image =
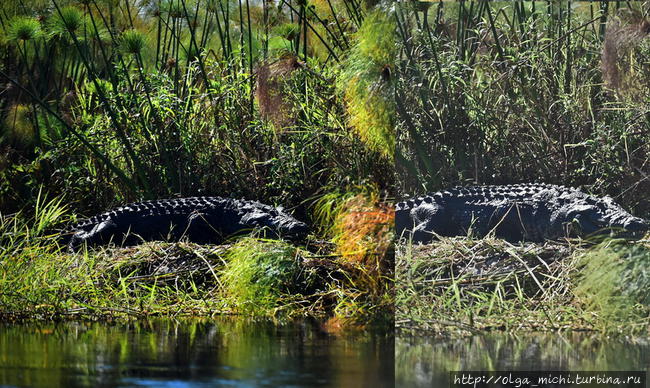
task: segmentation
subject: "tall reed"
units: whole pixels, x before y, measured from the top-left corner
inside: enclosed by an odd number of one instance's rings
[[[344,58],[367,11],[354,0],[328,0],[317,7],[290,1],[253,3],[246,0],[168,0],[103,2],[92,0],[77,3],[66,0],[49,0],[31,5],[5,1],[2,6],[0,29],[9,38],[0,46],[5,65],[0,67],[0,78],[11,84],[14,92],[4,95],[3,107],[15,107],[13,117],[24,117],[32,128],[33,140],[9,136],[11,128],[0,128],[3,147],[14,149],[17,143],[26,145],[8,160],[11,166],[27,162],[46,172],[47,180],[34,174],[25,177],[21,171],[3,168],[6,196],[34,201],[37,184],[47,183],[54,193],[68,191],[86,207],[103,207],[112,202],[205,192],[227,195],[240,195],[273,200],[291,188],[306,187],[316,191],[317,179],[325,184],[344,177],[351,163],[367,173],[386,161],[374,161],[372,156],[344,157],[345,162],[322,169],[316,167],[338,147],[356,149],[355,154],[375,154],[356,139],[338,136],[349,128],[336,118],[344,115],[341,101],[328,99],[337,91],[326,86],[337,76],[335,65]],[[288,51],[297,58],[301,71],[288,84],[294,89],[277,91],[286,99],[294,99],[292,116],[299,118],[282,138],[276,137],[260,114],[255,95],[257,71],[265,60],[271,62],[283,57]],[[311,165],[285,169],[291,158]],[[319,170],[314,181],[305,185],[311,170]],[[29,114],[23,114],[22,106],[29,108]],[[29,161],[18,161],[24,155]]]

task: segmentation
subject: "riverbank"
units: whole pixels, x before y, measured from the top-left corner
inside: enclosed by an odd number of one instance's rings
[[[396,251],[396,331],[402,334],[424,333],[436,336],[461,336],[492,331],[560,331],[567,330],[630,334],[648,333],[648,301],[646,295],[650,285],[647,279],[645,266],[650,258],[650,240],[646,239],[634,242],[610,239],[598,242],[579,240],[572,240],[561,243],[534,244],[530,243],[513,244],[497,239],[440,238],[435,244],[425,245],[398,244]]]
[[[235,315],[284,319],[311,317],[323,321],[326,330],[334,331],[350,328],[383,327],[392,328],[394,303],[392,291],[392,208],[370,192],[325,196],[314,206],[315,228],[306,241],[296,243],[258,238],[255,234],[230,240],[220,245],[200,245],[187,242],[170,242],[152,241],[129,247],[106,246],[72,252],[59,243],[56,227],[67,223],[71,217],[59,200],[42,197],[34,217],[17,214],[0,217],[0,319],[8,321],[81,319],[88,320],[139,319],[157,316],[161,317]]]
[[[134,247],[120,248],[114,247],[70,254],[52,246],[33,247],[22,256],[4,260],[1,272],[0,316],[1,320],[60,320],[64,319],[107,320],[138,319],[160,316],[166,317],[236,315],[281,318],[312,317],[327,321],[336,326],[390,325],[392,305],[389,295],[373,295],[381,290],[358,289],[353,282],[359,279],[362,269],[337,260],[327,243],[320,247],[298,247],[282,241],[263,240],[250,237],[225,245],[200,245],[189,243],[148,242]]]

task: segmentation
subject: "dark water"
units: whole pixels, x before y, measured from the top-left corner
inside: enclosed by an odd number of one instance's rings
[[[382,387],[394,387],[394,341],[390,336],[367,334],[336,336],[328,335],[319,330],[317,325],[305,323],[279,324],[245,321],[241,319],[167,320],[114,324],[96,323],[25,324],[20,325],[0,324],[0,386],[61,387],[141,386],[148,387]]]
[[[461,339],[447,340],[428,338],[399,337],[395,339],[396,353],[395,359],[396,387],[449,387],[448,371],[477,370],[525,370],[617,371],[646,370],[650,369],[650,342],[646,339],[613,339],[598,335],[579,333],[528,333],[521,335],[498,333],[493,333]]]

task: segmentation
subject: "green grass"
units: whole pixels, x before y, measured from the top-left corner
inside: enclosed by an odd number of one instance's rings
[[[300,293],[308,290],[309,274],[301,266],[301,255],[297,249],[286,243],[274,241],[258,241],[252,238],[240,241],[228,251],[225,259],[227,263],[221,277],[223,282],[225,294],[237,310],[246,313],[266,312],[277,307],[281,304],[286,305],[289,298],[294,298],[298,304],[303,297]]]
[[[395,31],[396,27],[393,13],[382,9],[377,9],[366,18],[358,33],[358,39],[342,66],[342,76],[338,79],[339,87],[344,93],[349,113],[349,120],[352,126],[365,142],[372,148],[392,159],[395,151],[395,132],[394,81],[392,73],[395,66],[395,58],[397,54],[397,47],[395,41]]]
[[[203,247],[184,244],[150,243],[137,248],[105,249],[71,254],[56,242],[56,236],[34,233],[38,229],[17,217],[4,217],[1,225],[4,239],[0,253],[0,282],[3,290],[0,296],[0,316],[4,319],[61,319],[70,318],[105,319],[111,317],[142,317],[154,315],[197,315],[229,311],[221,299],[214,297],[216,280],[209,276],[215,269],[223,266],[220,256],[226,248],[222,247]]]
[[[617,326],[627,326],[637,330],[647,330],[650,316],[650,300],[648,296],[649,285],[647,266],[650,255],[650,248],[646,245],[640,245],[629,246],[619,241],[609,241],[598,246],[580,256],[581,269],[578,278],[578,285],[575,291],[577,297],[606,329],[617,328]]]

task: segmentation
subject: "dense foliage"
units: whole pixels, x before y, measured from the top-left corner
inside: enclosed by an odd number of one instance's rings
[[[36,2],[3,2],[0,20],[0,77],[5,86],[0,103],[0,209],[11,212],[33,203],[40,186],[72,203],[72,207],[86,213],[131,200],[176,196],[205,195],[239,196],[299,208],[298,214],[308,218],[307,199],[326,193],[329,187],[343,187],[374,182],[382,192],[390,188],[392,152],[377,148],[372,139],[359,138],[354,130],[356,112],[374,92],[372,85],[355,86],[355,97],[334,88],[349,51],[363,42],[364,18],[368,10],[355,0],[302,2],[263,2],[179,0],[151,1],[52,0]],[[355,61],[368,61],[371,56],[382,55],[383,45],[368,53],[354,49]],[[366,78],[382,79],[382,68],[366,68]]]
[[[398,27],[401,57],[397,71],[398,150],[396,154],[400,192],[408,194],[435,190],[457,184],[477,183],[500,184],[537,181],[583,187],[592,193],[614,195],[626,207],[643,216],[650,214],[649,190],[650,144],[648,140],[650,95],[647,87],[648,37],[647,6],[639,3],[614,2],[500,2],[460,1],[427,3],[404,3],[398,9]]]

